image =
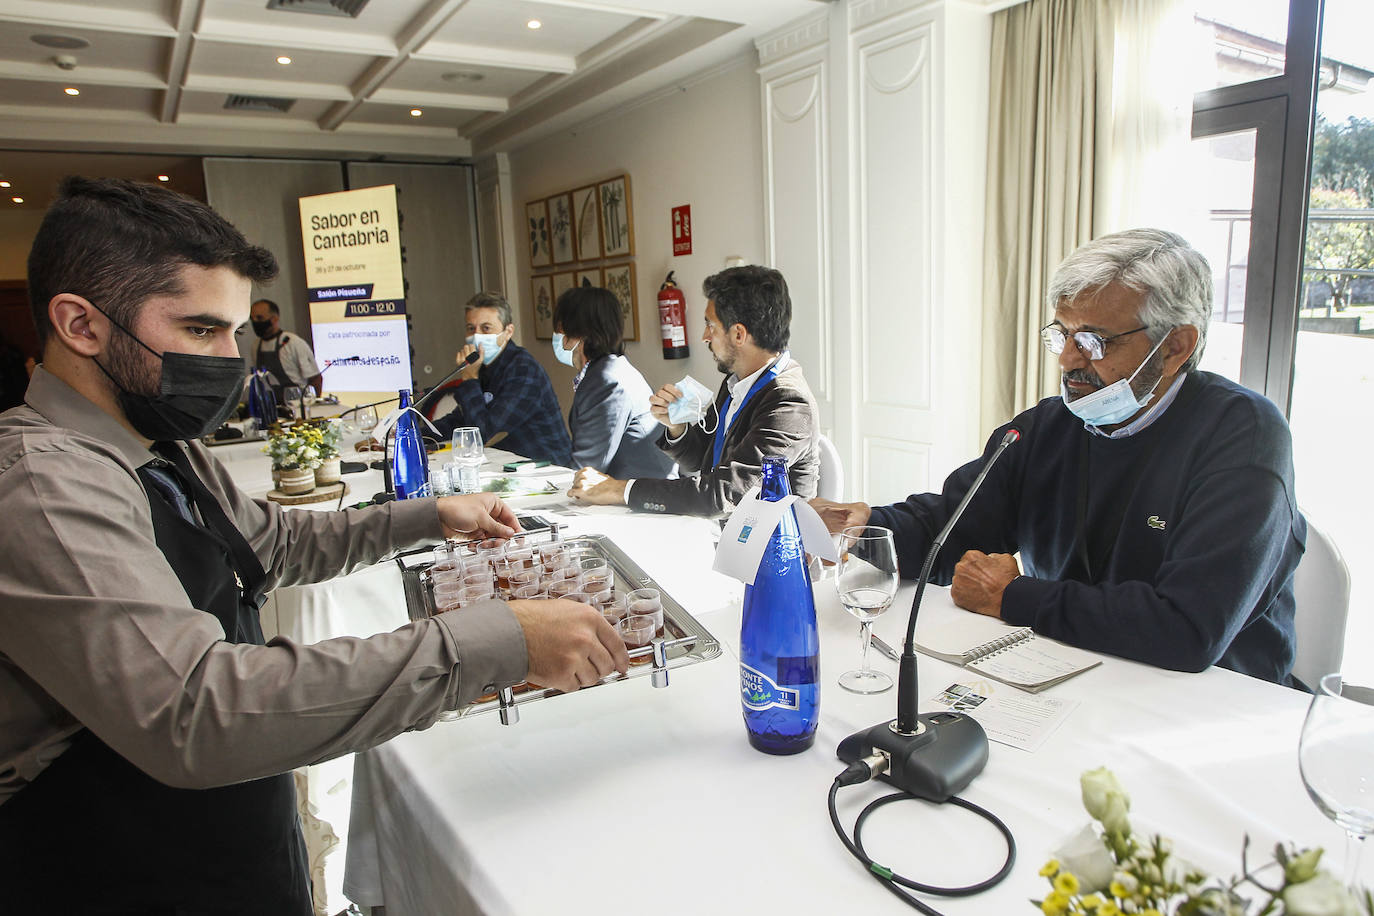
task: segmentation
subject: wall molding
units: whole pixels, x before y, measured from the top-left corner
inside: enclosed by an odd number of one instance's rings
[[[829,35],[829,10],[824,10],[791,23],[776,31],[756,39],[754,44],[758,54],[760,67],[767,67],[795,54],[825,44]]]

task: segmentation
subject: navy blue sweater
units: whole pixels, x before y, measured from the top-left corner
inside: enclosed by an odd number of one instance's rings
[[[528,458],[544,460],[565,467],[572,465],[571,441],[548,375],[532,354],[511,341],[491,363],[480,368],[477,380],[465,380],[455,391],[457,407],[448,414],[435,420],[434,425],[442,439],[447,439],[460,426],[478,426],[485,443],[501,431],[508,435],[495,446]]]
[[[903,576],[916,577],[932,541],[1010,425],[1024,436],[1003,455],[951,534],[932,572],[932,582],[949,584],[955,564],[966,550],[1020,554],[1024,572],[1003,591],[1002,619],[1065,642],[1174,670],[1200,671],[1214,664],[1277,683],[1288,683],[1295,650],[1293,574],[1304,549],[1307,528],[1295,501],[1290,431],[1282,415],[1268,399],[1208,372],[1191,372],[1175,400],[1154,423],[1131,437],[1113,440],[1089,433],[1057,397],[1046,399],[991,435],[983,457],[951,473],[941,494],[914,495],[902,503],[874,509],[871,524],[893,528]],[[1080,497],[1085,498],[1083,549],[1077,536]]]

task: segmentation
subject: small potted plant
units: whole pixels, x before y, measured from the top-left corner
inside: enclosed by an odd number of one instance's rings
[[[310,441],[303,428],[298,426],[274,428],[263,450],[271,457],[274,477],[278,488],[285,494],[296,495],[308,492],[315,487],[314,469],[319,463],[319,451]]]
[[[326,486],[339,483],[341,479],[341,457],[338,449],[341,436],[341,422],[337,419],[328,419],[319,422],[311,428],[319,432],[320,440],[317,447],[320,463],[314,470],[315,486]]]

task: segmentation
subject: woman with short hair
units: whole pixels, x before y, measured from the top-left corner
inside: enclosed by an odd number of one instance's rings
[[[578,371],[569,418],[574,468],[591,467],[611,477],[623,479],[676,477],[676,463],[656,446],[661,428],[650,412],[651,387],[623,354],[623,317],[617,297],[605,288],[582,286],[566,290],[556,301],[553,317],[554,335],[553,346],[556,359]]]

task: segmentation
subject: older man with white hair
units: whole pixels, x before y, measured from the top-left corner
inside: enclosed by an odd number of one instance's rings
[[[954,471],[939,494],[920,494],[886,507],[813,501],[832,531],[859,523],[893,528],[904,576],[917,576],[929,547],[1009,428],[1019,429],[1023,439],[997,463],[950,536],[932,573],[932,581],[950,585],[955,604],[1066,642],[1171,669],[1198,672],[1214,664],[1287,685],[1295,651],[1293,573],[1303,552],[1307,530],[1295,499],[1290,430],[1271,401],[1224,378],[1198,369],[1212,306],[1212,276],[1207,261],[1182,238],[1164,230],[1138,229],[1102,237],[1073,252],[1056,270],[1047,299],[1054,318],[1040,332],[1046,348],[1060,358],[1061,393],[1022,413],[991,435],[983,457]]]

